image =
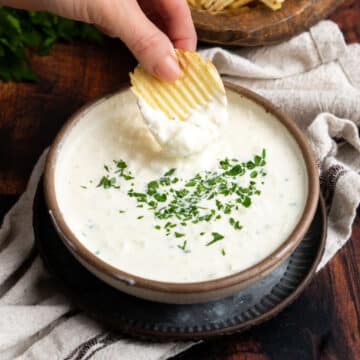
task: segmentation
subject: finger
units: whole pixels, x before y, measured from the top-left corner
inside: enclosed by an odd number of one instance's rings
[[[114,0],[105,2],[101,1],[97,2],[102,6],[91,6],[90,11],[90,17],[95,16],[94,21],[96,24],[105,29],[105,31],[121,38],[143,67],[152,74],[165,80],[172,81],[176,80],[180,76],[181,71],[176,58],[173,46],[169,38],[154,25],[145,15],[136,1],[133,0],[121,1]],[[100,10],[102,10],[102,15],[98,15]]]
[[[164,30],[176,48],[178,48],[195,51],[196,50],[197,38],[189,7],[186,0],[154,0],[150,3],[156,9],[158,14],[161,18],[165,28]]]

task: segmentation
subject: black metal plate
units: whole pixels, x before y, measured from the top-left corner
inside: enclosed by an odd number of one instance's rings
[[[174,305],[157,303],[139,299],[121,292],[104,283],[89,272],[72,256],[58,236],[49,217],[44,200],[41,182],[38,188],[34,203],[34,216],[33,220],[36,242],[38,249],[47,269],[59,280],[68,296],[72,299],[77,306],[93,318],[113,329],[132,336],[154,340],[187,340],[203,339],[242,331],[271,318],[295,300],[309,282],[314,273],[323,251],[326,237],[326,218],[324,204],[322,198],[311,226],[306,236],[294,253],[282,264],[266,277],[235,295],[224,299],[204,304],[182,305]]]

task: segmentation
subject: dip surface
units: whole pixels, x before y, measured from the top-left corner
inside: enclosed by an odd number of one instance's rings
[[[66,223],[78,239],[92,252],[104,261],[125,272],[145,278],[169,282],[199,282],[218,278],[241,271],[261,261],[275,250],[288,238],[302,215],[307,195],[307,178],[305,165],[300,149],[284,126],[272,115],[253,102],[232,91],[228,91],[228,121],[221,131],[220,139],[201,152],[190,157],[177,158],[166,156],[145,124],[138,109],[135,96],[128,90],[112,97],[90,109],[70,131],[62,144],[57,160],[55,175],[56,198]],[[199,183],[207,177],[211,177],[206,186],[217,179],[221,182],[225,175],[228,188],[233,187],[243,198],[242,203],[237,203],[238,195],[232,197],[221,194],[210,195],[197,205],[201,215],[184,219],[183,215],[160,218],[157,214],[167,212],[171,200],[181,201],[180,196],[189,197]],[[156,204],[156,209],[151,209],[150,201]],[[261,165],[253,167],[256,161]],[[266,155],[266,162],[261,158]],[[239,168],[244,172],[239,175]]]

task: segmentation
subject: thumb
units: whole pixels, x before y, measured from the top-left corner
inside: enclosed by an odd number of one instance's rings
[[[168,81],[174,81],[180,76],[181,72],[172,43],[168,37],[147,18],[136,1],[110,1],[115,8],[113,7],[106,16],[102,17],[105,21],[98,25],[105,28],[114,36],[120,37],[140,63],[147,71],[153,75]],[[121,3],[121,7],[117,4]]]

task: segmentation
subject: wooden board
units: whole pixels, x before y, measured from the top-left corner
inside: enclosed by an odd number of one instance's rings
[[[277,11],[273,11],[262,4],[248,10],[235,14],[211,14],[204,11],[192,10],[193,19],[196,27],[199,40],[210,43],[226,45],[256,46],[274,44],[285,40],[307,29],[320,20],[325,18],[338,6],[342,3],[342,0],[285,0],[281,9]]]

